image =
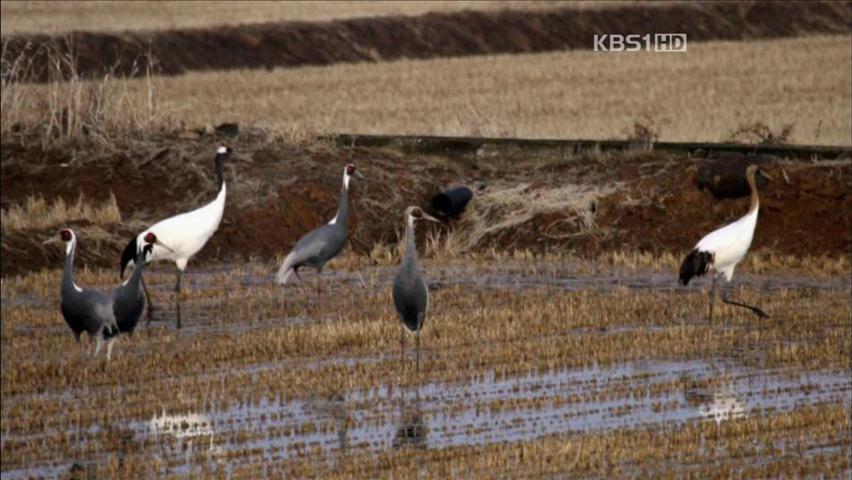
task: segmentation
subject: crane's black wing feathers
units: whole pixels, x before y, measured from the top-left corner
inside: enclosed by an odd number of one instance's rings
[[[685,257],[680,267],[679,275],[680,281],[683,285],[687,285],[693,276],[702,276],[708,272],[714,256],[710,252],[699,251],[698,249],[694,249]]]
[[[138,237],[134,236],[127,245],[124,249],[121,256],[119,268],[120,270],[120,279],[123,278],[124,271],[126,268],[130,261],[135,261],[137,254],[137,238]]]

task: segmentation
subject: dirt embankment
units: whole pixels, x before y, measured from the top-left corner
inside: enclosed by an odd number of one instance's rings
[[[53,75],[47,51],[63,54],[70,52],[78,59],[74,73],[87,77],[110,73],[121,76],[144,75],[152,58],[155,73],[176,75],[195,70],[290,67],[348,62],[374,62],[408,58],[428,58],[507,53],[525,53],[572,49],[592,49],[594,34],[624,34],[687,33],[688,41],[764,39],[815,33],[847,33],[852,31],[852,4],[845,2],[711,2],[653,7],[639,4],[605,9],[564,9],[521,11],[434,13],[413,17],[382,17],[351,19],[327,22],[289,22],[184,30],[113,33],[77,32],[67,35],[20,35],[4,37],[4,69],[22,54],[32,60],[32,80],[45,82]]]
[[[352,181],[351,245],[356,251],[369,253],[377,243],[395,243],[402,228],[401,212],[407,204],[428,205],[430,195],[457,183],[481,187],[462,218],[431,227],[433,233],[456,233],[456,239],[477,239],[472,249],[492,248],[571,251],[591,255],[614,249],[686,252],[704,233],[745,213],[748,199],[718,199],[697,187],[698,159],[655,152],[633,151],[611,154],[580,154],[550,150],[532,152],[502,147],[452,155],[402,152],[394,149],[342,148],[326,143],[298,146],[258,141],[233,141],[237,154],[225,169],[229,196],[221,228],[197,257],[200,262],[256,258],[267,259],[286,252],[302,234],[334,217],[344,164],[355,161],[368,179]],[[220,140],[163,138],[104,150],[79,145],[47,150],[10,143],[2,145],[2,208],[23,204],[28,195],[43,195],[49,203],[60,197],[71,203],[82,193],[86,201],[98,204],[114,193],[123,220],[99,226],[91,219],[72,220],[42,228],[2,230],[2,275],[60,265],[63,252],[58,243],[43,244],[66,225],[79,230],[81,264],[115,268],[124,243],[147,224],[209,202],[215,194],[212,153]],[[852,164],[849,160],[820,162],[771,160],[762,164],[774,179],[761,189],[761,215],[753,245],[782,253],[844,255],[852,249]]]

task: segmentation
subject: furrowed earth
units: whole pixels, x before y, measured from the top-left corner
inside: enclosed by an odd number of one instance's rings
[[[211,137],[194,140],[175,138],[147,139],[103,150],[83,144],[46,149],[8,142],[2,145],[2,208],[25,204],[28,197],[62,198],[67,203],[105,204],[113,196],[122,221],[78,218],[56,225],[2,229],[3,276],[60,265],[63,250],[47,241],[66,225],[80,230],[79,266],[116,267],[122,247],[136,233],[157,220],[208,202],[216,195],[212,155],[219,143],[228,143],[237,152],[225,171],[229,190],[222,227],[192,262],[200,266],[256,258],[266,260],[285,254],[305,231],[334,217],[343,166],[352,161],[367,178],[353,181],[350,245],[354,252],[367,255],[378,245],[395,245],[402,230],[402,210],[411,203],[428,207],[432,196],[454,185],[465,185],[477,192],[464,216],[421,231],[462,252],[488,250],[574,253],[581,256],[616,250],[684,254],[707,232],[742,215],[748,207],[748,198],[718,199],[697,185],[698,167],[705,162],[748,161],[748,157],[692,158],[640,149],[614,153],[577,153],[551,149],[526,151],[508,146],[483,147],[473,152],[415,153],[389,148],[342,148],[331,142],[287,143]],[[849,159],[809,161],[756,159],[773,178],[761,190],[761,217],[751,248],[787,255],[844,256],[852,247],[852,219],[850,215],[852,164]]]
[[[668,259],[625,255],[589,261],[576,258],[517,254],[423,261],[432,291],[431,311],[423,331],[420,374],[414,372],[413,337],[402,351],[389,293],[394,258],[378,261],[348,254],[320,278],[304,274],[305,283],[277,287],[271,280],[278,263],[255,262],[191,268],[184,281],[183,328],[175,331],[171,268],[155,269],[146,275],[160,316],[117,344],[112,362],[91,358],[67,331],[56,306],[57,269],[2,281],[3,478],[184,476],[251,478],[262,476],[378,477],[425,474],[488,478],[497,475],[607,475],[695,476],[810,475],[840,478],[849,471],[851,384],[848,367],[852,351],[848,277],[811,266],[810,274],[794,275],[784,261],[745,264],[734,294],[741,300],[759,304],[772,316],[761,320],[745,311],[719,307],[713,323],[706,320],[706,297],[701,283],[676,288]],[[113,270],[77,272],[83,285],[105,287],[115,282]]]
[[[263,476],[379,477],[422,474],[488,478],[498,475],[697,476],[808,475],[838,477],[848,473],[852,406],[849,239],[849,160],[759,160],[773,179],[761,188],[762,209],[752,253],[738,270],[734,297],[761,306],[771,317],[762,320],[741,309],[718,307],[714,322],[706,321],[706,280],[679,287],[675,275],[680,258],[705,231],[744,213],[747,198],[719,200],[697,186],[698,167],[709,160],[643,150],[613,153],[487,148],[465,153],[413,153],[387,148],[343,148],[330,141],[296,144],[215,138],[192,140],[167,138],[108,151],[77,144],[50,150],[3,145],[2,205],[28,204],[23,199],[51,188],[64,200],[64,218],[86,210],[91,216],[51,225],[50,204],[29,203],[46,216],[36,229],[4,207],[2,304],[3,478],[186,476],[248,478]],[[211,151],[226,142],[237,151],[225,170],[230,194],[221,228],[187,270],[182,297],[183,327],[175,330],[172,265],[155,263],[145,274],[158,308],[156,320],[117,344],[112,362],[88,356],[88,344],[76,345],[57,308],[62,248],[56,238],[59,227],[72,226],[80,236],[77,282],[102,289],[115,284],[118,255],[128,237],[159,217],[208,201],[215,193]],[[420,374],[414,372],[413,336],[403,351],[388,289],[399,258],[398,241],[405,204],[429,205],[430,196],[456,183],[468,185],[477,192],[463,215],[419,233],[419,250],[432,293],[430,313],[423,332]],[[343,165],[354,161],[367,179],[352,179],[351,243],[320,277],[306,271],[302,282],[279,287],[272,280],[280,259],[304,231],[333,217]]]
[[[3,120],[0,130],[0,391],[0,474],[3,480],[30,478],[615,478],[849,478],[852,472],[852,162],[849,151],[849,39],[852,4],[820,2],[679,3],[374,2],[363,19],[364,4],[272,2],[63,3],[3,2]],[[79,240],[75,264],[76,283],[105,291],[117,285],[120,253],[130,239],[160,219],[204,205],[215,197],[214,151],[222,144],[235,150],[224,171],[228,194],[223,219],[214,236],[189,263],[179,298],[174,292],[175,267],[167,262],[151,263],[144,274],[157,314],[115,344],[111,360],[91,355],[92,339],[76,343],[58,308],[64,251],[58,231],[73,227]],[[679,263],[704,234],[745,214],[750,202],[742,174],[749,163],[760,164],[760,213],[750,252],[737,268],[730,297],[763,308],[769,319],[717,301],[713,320],[707,320],[709,277],[678,284]],[[418,255],[431,293],[416,372],[413,334],[402,336],[390,289],[401,256],[404,209],[415,204],[433,215],[432,196],[460,184],[474,194],[462,215],[417,226]],[[351,179],[349,243],[319,276],[309,269],[283,287],[273,281],[283,258],[303,234],[335,217],[344,166],[351,163],[366,177]],[[687,32],[689,55],[591,52],[594,32]],[[345,132],[503,137],[359,144]],[[507,137],[622,139],[626,150],[555,142],[525,143]],[[709,147],[668,150],[658,142],[736,142],[733,154]]]

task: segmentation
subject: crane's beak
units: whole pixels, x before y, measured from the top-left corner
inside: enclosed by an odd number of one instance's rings
[[[772,181],[775,179],[767,173],[761,169],[759,169],[757,173],[761,175],[767,179],[771,181]]]
[[[356,176],[362,179],[365,179],[365,176],[360,172],[361,171],[356,169],[354,173]]]
[[[174,253],[174,250],[170,247],[165,244],[158,239],[156,240],[155,240],[154,244],[159,246],[169,251],[170,252]]]
[[[440,223],[440,220],[424,212],[422,214],[422,218],[427,220],[435,222]]]

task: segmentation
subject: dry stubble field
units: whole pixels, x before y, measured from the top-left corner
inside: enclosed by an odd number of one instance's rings
[[[182,125],[192,127],[229,122],[265,127],[291,138],[304,138],[319,133],[358,133],[508,136],[539,138],[623,138],[634,135],[637,122],[657,133],[659,141],[727,141],[739,128],[763,122],[776,134],[789,125],[793,126],[787,142],[805,144],[852,145],[852,86],[849,75],[852,65],[852,39],[848,36],[817,36],[769,41],[692,43],[687,54],[565,52],[341,65],[292,69],[224,71],[186,74],[182,76],[66,85],[14,86],[7,89],[4,125],[27,121],[45,113],[44,104],[59,103],[50,110],[60,109],[68,102],[71,112],[90,107],[103,92],[109,92],[110,102],[97,102],[98,114],[94,120],[121,125],[131,123],[149,128]],[[69,105],[78,97],[83,105]],[[761,140],[747,137],[738,141]]]
[[[305,285],[275,286],[270,280],[277,265],[257,262],[189,273],[183,298],[184,328],[175,331],[170,267],[147,274],[162,317],[119,343],[112,363],[85,357],[63,324],[54,300],[59,271],[47,270],[2,282],[3,477],[11,479],[32,475],[128,478],[183,475],[220,478],[255,478],[259,475],[324,478],[426,476],[492,478],[496,475],[645,476],[663,477],[842,476],[849,471],[852,389],[848,368],[852,351],[848,279],[836,273],[837,264],[814,263],[792,276],[788,267],[802,259],[751,260],[740,280],[736,296],[762,305],[772,317],[764,320],[724,307],[713,323],[705,320],[706,296],[699,286],[675,288],[674,257],[607,255],[593,260],[494,253],[424,261],[432,286],[432,312],[424,330],[421,373],[414,373],[411,337],[403,360],[388,289],[396,255],[371,258],[347,255],[323,276],[323,293],[317,298],[309,275]],[[82,285],[111,285],[113,271],[81,272]]]
[[[71,0],[60,2],[6,0],[1,5],[3,35],[19,33],[57,33],[73,31],[121,31],[130,30],[196,28],[223,25],[234,25],[259,22],[294,21],[324,21],[348,18],[396,15],[418,15],[430,12],[449,12],[465,10],[546,9],[561,7],[579,8],[607,8],[632,3],[632,1],[604,1],[594,0],[581,3],[561,0],[547,1],[514,1],[476,0],[442,1],[438,0],[357,2],[351,1],[298,1],[276,2],[251,0],[235,3],[205,0],[188,2],[172,1],[108,1],[88,2]],[[662,2],[643,2],[651,5]]]
[[[274,259],[191,264],[183,293],[184,328],[175,331],[171,265],[157,265],[145,275],[164,316],[119,342],[112,363],[86,357],[63,323],[58,308],[59,270],[48,268],[2,278],[2,417],[2,477],[119,478],[157,477],[256,478],[263,476],[346,478],[356,477],[639,476],[663,478],[812,477],[842,478],[850,473],[852,318],[849,258],[834,251],[825,256],[775,254],[765,228],[788,228],[783,212],[797,191],[811,203],[823,187],[848,183],[849,160],[812,165],[777,163],[755,249],[738,271],[736,297],[761,305],[772,317],[762,321],[741,311],[721,307],[714,322],[705,321],[706,281],[678,288],[675,274],[680,255],[612,252],[585,255],[476,248],[461,254],[451,247],[475,239],[470,231],[420,239],[433,307],[424,331],[421,373],[413,373],[412,338],[402,352],[388,287],[399,253],[391,243],[335,260],[324,275],[322,297],[316,298],[310,275],[305,285],[273,286]],[[638,121],[659,131],[659,140],[723,140],[738,127],[759,121],[776,130],[794,123],[792,142],[850,145],[850,37],[816,36],[763,42],[691,44],[688,55],[607,55],[579,52],[382,63],[287,70],[195,73],[181,77],[4,88],[3,123],[70,110],[84,119],[62,138],[46,138],[45,152],[9,141],[23,157],[4,157],[4,177],[50,180],[45,170],[68,167],[61,183],[83,192],[91,170],[113,161],[119,150],[139,148],[110,181],[137,188],[157,173],[163,197],[181,205],[202,202],[211,176],[196,157],[216,139],[143,138],[182,123],[189,127],[232,120],[278,132],[228,168],[235,209],[208,250],[228,247],[262,210],[268,216],[295,199],[281,196],[290,179],[268,178],[273,171],[306,179],[311,212],[302,203],[297,224],[315,222],[317,204],[332,205],[336,189],[305,173],[358,156],[384,185],[398,185],[408,201],[424,195],[423,178],[436,187],[472,166],[484,167],[491,185],[482,198],[504,199],[502,216],[525,218],[508,232],[524,239],[543,225],[562,225],[560,241],[609,234],[605,216],[574,218],[587,212],[568,201],[562,174],[589,188],[600,188],[601,173],[625,168],[613,201],[598,203],[599,211],[626,209],[653,213],[687,197],[703,222],[716,224],[740,210],[736,201],[715,202],[689,184],[690,159],[642,153],[511,159],[450,159],[438,157],[403,159],[396,153],[337,150],[311,144],[314,133],[352,132],[624,138]],[[62,218],[115,239],[163,212],[128,207],[126,192],[118,191],[119,203],[103,191],[95,203],[31,199],[26,212],[40,212],[36,219],[4,206],[4,247],[12,234],[46,235]],[[78,282],[104,288],[115,283],[115,270],[79,267]],[[566,219],[549,210],[528,212],[516,205],[551,201],[548,192],[572,211]],[[346,16],[346,4],[306,6],[304,19]],[[524,189],[513,189],[499,171],[511,162],[529,173]],[[66,30],[71,25],[30,20],[18,28]],[[239,21],[270,15],[267,4],[254,4]],[[845,208],[835,188],[825,199],[826,208]],[[97,122],[104,127],[82,142],[76,134]],[[4,205],[25,205],[24,188],[16,198],[3,196]],[[79,247],[97,249],[99,239],[90,237]],[[680,198],[648,183],[674,187]],[[380,202],[365,195],[363,210]],[[457,224],[483,226],[484,217]],[[132,130],[128,144],[114,139]],[[280,140],[302,141],[298,149]],[[516,201],[531,194],[537,202]]]

